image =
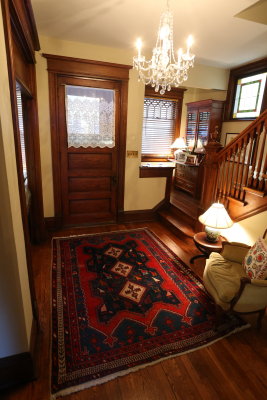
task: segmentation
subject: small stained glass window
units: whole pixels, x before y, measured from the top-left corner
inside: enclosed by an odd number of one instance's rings
[[[264,91],[266,83],[266,79],[267,73],[259,74],[239,79],[237,83],[235,100],[234,104],[233,117],[238,119],[243,118],[255,118],[259,116],[261,108]]]

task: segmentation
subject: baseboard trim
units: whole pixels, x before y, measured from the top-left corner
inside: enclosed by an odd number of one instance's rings
[[[164,199],[159,203],[152,209],[140,210],[124,211],[120,211],[118,214],[118,222],[121,223],[142,222],[148,222],[155,221],[157,218],[157,212],[161,209],[168,205],[169,203]]]
[[[45,217],[45,225],[48,232],[54,232],[61,228],[61,218],[55,217]]]
[[[156,205],[153,209],[138,210],[134,210],[128,211],[119,210],[118,215],[117,222],[120,223],[143,222],[155,221],[157,218],[157,212],[161,209],[169,205],[170,203],[164,199]],[[47,231],[52,232],[57,231],[61,226],[61,218],[57,217],[45,217],[45,224]]]
[[[132,211],[125,211],[119,212],[118,217],[118,222],[121,223],[141,222],[155,221],[155,215],[153,211],[154,210],[134,210]]]
[[[33,362],[32,356],[30,352],[22,353],[0,359],[0,390],[5,389],[14,386],[18,384],[25,383],[31,381],[35,379],[34,363]]]

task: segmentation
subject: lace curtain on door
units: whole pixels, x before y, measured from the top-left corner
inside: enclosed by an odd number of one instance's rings
[[[111,148],[115,146],[115,121],[114,90],[103,89],[75,86],[66,86],[66,111],[67,127],[68,147],[85,147],[83,148],[92,147],[92,148],[99,147],[107,147]]]

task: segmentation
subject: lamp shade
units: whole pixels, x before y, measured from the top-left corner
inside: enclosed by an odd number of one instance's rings
[[[172,145],[171,144],[171,148],[178,149],[185,149],[187,147],[185,141],[182,137],[178,137],[180,138],[176,138],[176,139]]]
[[[230,228],[233,224],[233,222],[227,212],[223,204],[219,203],[215,203],[211,205],[211,206],[205,213],[199,216],[199,221],[206,226],[217,229],[223,229]]]

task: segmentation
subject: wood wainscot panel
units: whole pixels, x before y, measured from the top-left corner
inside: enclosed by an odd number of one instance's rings
[[[69,192],[83,192],[102,191],[110,191],[111,189],[111,182],[109,177],[101,176],[99,177],[70,177],[69,180]]]
[[[104,198],[106,199],[94,199],[74,200],[70,200],[69,202],[69,206],[70,214],[71,216],[83,213],[88,215],[89,214],[98,214],[99,216],[105,214],[109,214],[110,208],[110,203],[109,199]]]
[[[81,170],[90,169],[110,169],[112,164],[112,155],[110,154],[102,154],[90,152],[90,156],[89,154],[77,153],[73,153],[69,152],[68,157],[68,167],[70,170],[73,169],[83,169]]]

